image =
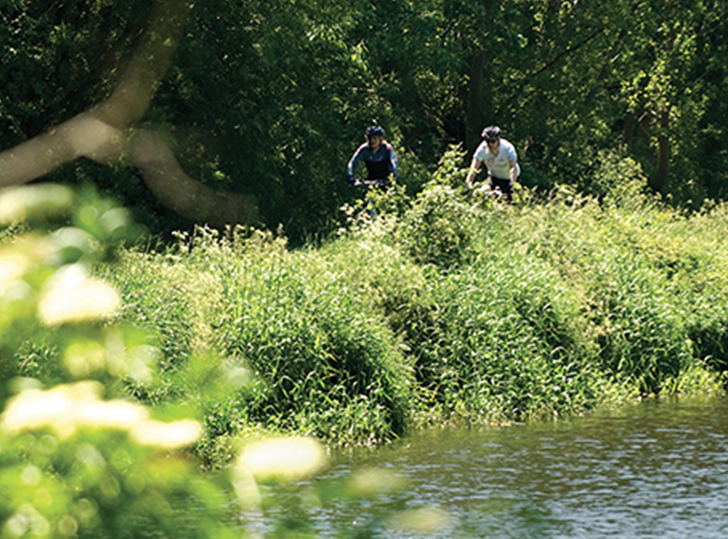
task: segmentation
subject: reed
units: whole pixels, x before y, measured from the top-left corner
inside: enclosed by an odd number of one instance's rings
[[[374,219],[362,210],[348,229],[318,245],[293,250],[277,235],[240,229],[221,232],[201,228],[162,253],[131,249],[106,274],[125,296],[125,318],[153,330],[161,341],[168,377],[152,395],[159,400],[180,398],[176,378],[193,356],[217,354],[213,363],[249,371],[251,381],[214,397],[195,396],[204,409],[208,429],[207,450],[244,429],[259,428],[310,434],[341,445],[389,440],[418,425],[455,422],[486,424],[574,414],[640,396],[720,391],[728,343],[728,250],[722,240],[727,233],[726,207],[718,205],[689,216],[639,192],[631,175],[623,197],[608,176],[625,170],[623,166],[605,167],[599,180],[611,188],[600,201],[561,187],[543,200],[522,188],[515,205],[484,203],[456,187],[464,172],[447,162],[421,195],[403,205],[402,196]]]
[[[377,278],[363,280],[356,268],[342,266],[344,255],[310,249],[288,252],[282,240],[255,232],[251,235],[238,231],[223,238],[214,230],[200,229],[193,238],[183,237],[173,250],[160,254],[129,252],[109,276],[125,297],[126,316],[158,332],[164,350],[175,348],[167,339],[189,344],[189,350],[197,356],[215,349],[223,359],[219,362],[250,370],[253,382],[240,388],[226,387],[227,393],[198,399],[206,402],[206,422],[215,425],[214,434],[231,436],[250,426],[309,434],[340,444],[387,441],[403,433],[412,415],[412,378],[402,346],[377,306]],[[174,386],[177,369],[184,369],[186,351],[169,360],[179,367],[170,373],[167,386]],[[191,334],[181,339],[163,328],[180,328],[185,324]],[[159,306],[169,304],[164,323],[160,323]],[[178,303],[167,301],[179,294],[187,299]],[[134,300],[140,296],[155,295],[155,300]],[[380,249],[379,258],[386,258],[386,253]]]

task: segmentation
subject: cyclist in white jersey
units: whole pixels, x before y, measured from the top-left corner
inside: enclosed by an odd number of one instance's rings
[[[472,187],[475,176],[481,165],[485,163],[491,190],[505,196],[507,200],[511,199],[513,186],[520,175],[520,167],[517,161],[517,154],[514,145],[501,137],[501,129],[496,126],[490,126],[485,128],[481,134],[484,140],[475,151],[466,179],[467,184]]]

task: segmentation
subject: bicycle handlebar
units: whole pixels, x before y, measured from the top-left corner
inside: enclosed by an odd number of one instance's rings
[[[353,185],[356,186],[360,186],[364,185],[367,186],[378,186],[383,184],[387,181],[383,179],[379,180],[377,179],[371,180],[367,179],[355,178]]]

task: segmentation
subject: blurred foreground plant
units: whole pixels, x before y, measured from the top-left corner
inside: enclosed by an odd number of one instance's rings
[[[89,537],[98,538],[178,537],[193,538],[285,537],[316,537],[313,514],[316,506],[360,496],[371,496],[393,485],[384,472],[368,472],[344,481],[306,482],[328,462],[324,446],[313,438],[261,435],[232,442],[239,454],[225,473],[206,473],[189,449],[205,440],[203,422],[197,420],[218,394],[242,390],[252,379],[243,367],[228,364],[213,349],[185,361],[171,380],[178,387],[162,389],[158,369],[166,362],[155,340],[143,331],[122,322],[122,298],[115,288],[93,274],[99,262],[114,261],[119,242],[133,240],[138,231],[124,210],[90,190],[78,195],[64,187],[38,185],[0,193],[0,225],[7,226],[0,240],[0,402],[0,539]],[[166,390],[173,397],[156,406],[147,406],[132,398]],[[388,522],[389,514],[380,513],[359,537],[369,537]],[[255,527],[264,514],[265,531]]]
[[[125,397],[124,384],[149,384],[154,376],[158,352],[146,335],[117,321],[122,298],[114,288],[91,275],[94,262],[113,259],[118,243],[132,239],[139,232],[124,209],[88,190],[78,195],[69,189],[58,185],[34,185],[0,193],[0,223],[8,228],[0,248],[0,373],[3,383],[0,392],[0,479],[0,537],[137,537],[153,533],[165,536],[206,537],[238,537],[222,518],[225,510],[221,487],[202,477],[199,466],[181,451],[199,441],[203,426],[191,417],[179,417],[169,422],[156,419],[153,411]]]

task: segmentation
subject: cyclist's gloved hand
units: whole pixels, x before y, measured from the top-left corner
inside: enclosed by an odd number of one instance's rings
[[[347,177],[347,183],[350,183],[348,184],[353,185],[355,182],[355,178],[353,176],[349,175]]]

